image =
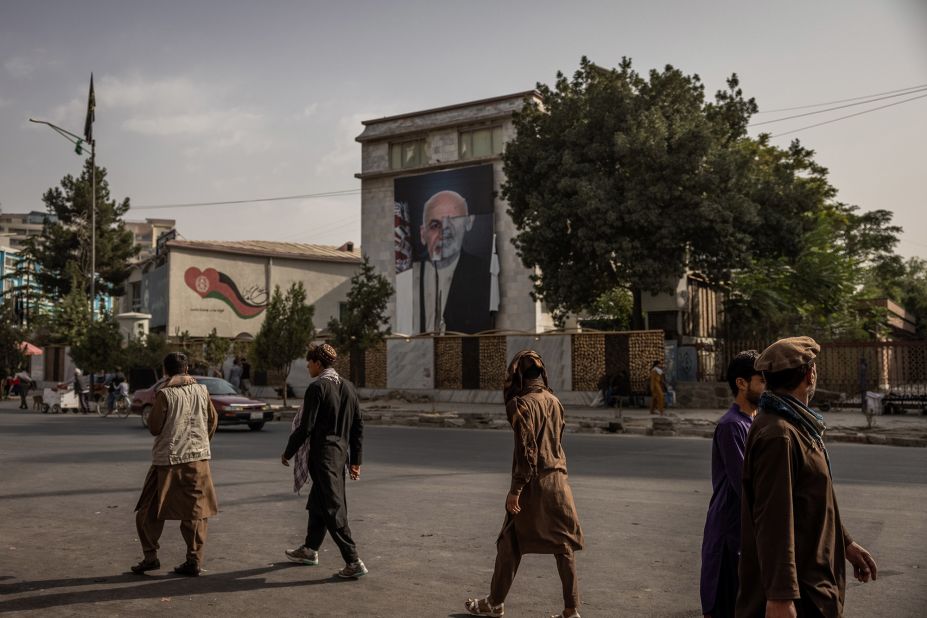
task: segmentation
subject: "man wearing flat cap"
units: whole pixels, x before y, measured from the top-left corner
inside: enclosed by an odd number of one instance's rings
[[[335,574],[340,577],[355,579],[366,574],[368,570],[360,559],[348,524],[345,479],[345,468],[349,463],[351,480],[359,479],[362,460],[363,424],[358,398],[353,385],[338,374],[333,366],[338,354],[330,344],[310,345],[307,354],[308,372],[314,380],[307,389],[303,404],[293,423],[293,429],[282,457],[282,464],[289,467],[289,460],[295,457],[294,476],[294,491],[298,491],[310,479],[312,484],[306,507],[310,513],[304,545],[284,553],[292,561],[308,565],[319,565],[319,548],[327,532],[338,547],[346,566]]]
[[[743,472],[742,533],[740,568],[741,585],[736,608],[737,618],[819,617],[838,618],[842,616],[846,588],[845,560],[853,565],[854,575],[861,583],[877,578],[877,567],[870,553],[854,542],[842,524],[834,490],[828,455],[823,440],[824,426],[823,417],[809,406],[817,379],[815,360],[821,348],[811,337],[792,337],[777,341],[764,350],[755,363],[755,369],[763,372],[768,390],[760,399],[758,410],[747,439]]]

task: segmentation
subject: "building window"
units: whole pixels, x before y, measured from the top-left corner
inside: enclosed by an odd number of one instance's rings
[[[503,139],[501,126],[460,132],[458,142],[460,159],[467,159],[491,156],[501,154],[503,150]]]
[[[402,169],[418,167],[424,164],[424,140],[416,140],[407,142],[392,144],[390,146],[390,169]]]
[[[131,310],[133,312],[140,312],[142,309],[141,286],[141,282],[130,282],[130,288]]]

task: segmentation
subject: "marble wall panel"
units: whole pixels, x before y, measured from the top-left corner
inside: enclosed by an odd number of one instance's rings
[[[514,336],[506,336],[506,366],[516,352],[525,349],[531,349],[537,352],[543,358],[548,377],[549,385],[555,392],[560,391],[572,390],[572,348],[570,335]]]
[[[387,362],[387,387],[391,389],[434,389],[434,342],[432,338],[398,338],[387,340],[386,350]]]

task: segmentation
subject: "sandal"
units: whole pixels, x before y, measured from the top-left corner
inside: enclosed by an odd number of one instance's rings
[[[476,599],[468,598],[464,606],[471,615],[491,617],[492,618],[500,618],[504,616],[504,604],[502,603],[496,606],[491,605],[488,597],[480,599]]]

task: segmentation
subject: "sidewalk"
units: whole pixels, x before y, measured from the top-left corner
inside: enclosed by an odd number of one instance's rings
[[[665,417],[652,416],[647,409],[631,408],[619,409],[571,405],[565,407],[567,431],[572,432],[650,435],[665,437],[678,436],[712,437],[716,422],[727,410],[685,409],[669,408]],[[374,399],[361,401],[365,422],[370,424],[459,428],[508,429],[504,406],[497,404],[486,404],[410,401],[403,399]],[[906,415],[874,417],[873,428],[868,429],[866,417],[859,410],[832,410],[824,414],[827,429],[825,440],[900,446],[927,446],[927,416],[915,414],[911,411]],[[277,419],[290,421],[300,400],[289,399],[290,408],[282,408],[282,400],[265,400],[278,411]]]

